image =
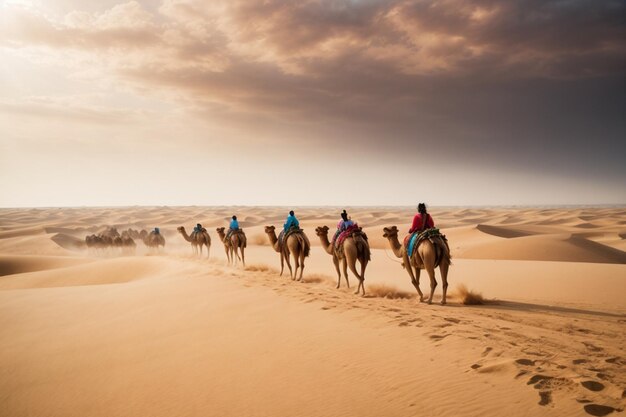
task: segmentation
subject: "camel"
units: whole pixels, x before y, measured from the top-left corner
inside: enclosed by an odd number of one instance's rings
[[[410,260],[404,246],[398,241],[398,229],[395,225],[389,228],[385,227],[383,237],[387,238],[396,257],[403,259],[403,266],[409,274],[413,285],[414,285],[420,297],[420,302],[424,302],[424,296],[419,286],[420,273],[421,269],[426,269],[430,278],[430,287],[431,289],[428,300],[428,304],[432,304],[432,300],[437,283],[435,276],[435,270],[438,258],[440,258],[438,266],[439,266],[442,280],[443,290],[443,297],[440,305],[445,305],[448,285],[447,276],[451,260],[449,249],[447,245],[442,239],[438,239],[439,243],[435,245],[428,239],[423,240],[413,252]]]
[[[235,263],[237,259],[242,261],[245,268],[245,258],[244,251],[247,245],[247,240],[244,232],[240,228],[238,231],[231,234],[228,240],[226,240],[225,227],[216,228],[218,235],[224,246],[228,261],[228,263]],[[241,258],[239,255],[239,249],[241,252]]]
[[[338,280],[336,288],[340,288],[341,274],[339,266],[339,262],[341,261],[344,275],[348,289],[350,288],[347,271],[348,267],[359,281],[359,285],[355,293],[357,295],[362,288],[362,295],[365,295],[364,284],[364,275],[366,267],[370,259],[370,250],[368,242],[362,237],[351,237],[346,238],[342,246],[342,253],[338,254],[328,238],[329,226],[324,226],[315,228],[316,235],[319,237],[322,246],[328,254],[332,255],[332,259],[338,275]],[[356,265],[357,259],[361,265],[361,273],[357,272]]]
[[[302,281],[304,266],[304,259],[309,256],[310,248],[310,244],[304,232],[291,234],[287,239],[284,246],[281,251],[274,226],[265,226],[265,232],[268,236],[271,244],[275,251],[280,253],[281,265],[281,270],[280,275],[282,275],[284,268],[284,261],[286,261],[292,280]],[[295,273],[292,269],[290,262],[290,255],[294,255]],[[300,268],[300,274],[298,278],[298,268]]]
[[[157,233],[153,230],[149,233],[144,230],[140,231],[140,237],[146,246],[152,249],[153,248],[158,251],[160,246],[165,246],[165,239],[161,233]]]
[[[202,255],[202,248],[204,244],[207,248],[207,259],[209,258],[210,254],[211,238],[207,231],[203,228],[201,232],[192,232],[191,236],[188,235],[184,227],[181,226],[177,228],[178,232],[182,235],[185,240],[191,243],[192,250],[195,255]]]

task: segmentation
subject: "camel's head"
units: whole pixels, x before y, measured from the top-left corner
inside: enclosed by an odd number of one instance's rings
[[[390,226],[392,227],[387,227],[383,228],[384,233],[383,236],[383,237],[388,238],[393,237],[397,237],[398,233],[398,228],[395,226]]]
[[[265,226],[265,233],[274,233],[275,231],[275,226]]]
[[[225,229],[225,227],[219,227],[217,229],[216,227],[216,231],[220,234],[223,234]]]
[[[329,226],[324,226],[322,227],[317,227],[315,230],[317,236],[324,236],[328,235]]]
[[[186,229],[182,226],[181,226],[177,228],[177,231],[181,233],[183,233],[185,230]]]

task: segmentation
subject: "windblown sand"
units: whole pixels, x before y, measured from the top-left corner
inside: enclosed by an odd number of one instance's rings
[[[339,208],[298,208],[297,213],[313,245],[301,284],[278,274],[279,260],[263,231],[264,225],[282,225],[287,208],[265,207],[148,207],[147,208],[0,209],[0,416],[561,416],[618,415],[626,407],[626,208],[464,209],[431,208],[434,219],[449,240],[454,262],[449,274],[450,296],[448,306],[420,304],[406,273],[382,236],[382,227],[397,225],[404,235],[414,214],[410,208],[349,208],[352,218],[365,228],[373,251],[366,275],[366,298],[352,294],[358,282],[350,275],[351,288],[335,289],[336,277],[330,256],[321,248],[313,230],[318,226],[336,224]],[[84,235],[100,232],[109,225],[121,230],[160,227],[167,241],[164,251],[150,251],[139,240],[135,255],[86,249]],[[215,228],[224,225],[235,212],[248,236],[247,267],[227,265]],[[180,225],[190,230],[197,221],[206,226],[213,240],[209,259],[192,255],[190,245],[175,230]],[[421,287],[427,295],[430,290],[426,274],[422,273]],[[435,291],[434,302],[441,299],[441,285]],[[465,305],[468,300],[484,304]]]

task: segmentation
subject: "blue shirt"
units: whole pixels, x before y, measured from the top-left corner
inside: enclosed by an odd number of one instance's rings
[[[284,230],[285,232],[291,228],[292,227],[300,228],[299,227],[299,222],[295,216],[288,215],[286,222],[284,225]]]
[[[235,230],[239,229],[239,225],[238,221],[233,219],[230,223],[230,229]]]
[[[348,221],[341,220],[338,229],[341,231],[347,230],[347,228],[355,224],[354,223],[352,220],[346,220]]]

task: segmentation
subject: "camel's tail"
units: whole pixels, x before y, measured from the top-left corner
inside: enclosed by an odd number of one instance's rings
[[[311,248],[310,242],[308,238],[304,232],[302,232],[296,234],[304,252],[304,257],[308,257],[310,253],[310,246]]]
[[[363,257],[363,258],[368,260],[366,261],[371,261],[371,252],[367,240],[363,238],[364,237],[360,235],[356,235],[353,237],[357,248],[357,253],[359,258]]]
[[[436,249],[436,261],[435,268],[439,266],[442,261],[446,261],[450,265],[452,264],[451,260],[452,258],[450,252],[449,246],[447,240],[444,236],[438,236],[432,239],[434,245]]]
[[[238,234],[239,242],[239,246],[242,248],[246,248],[247,246],[247,238],[246,236],[243,232]]]

